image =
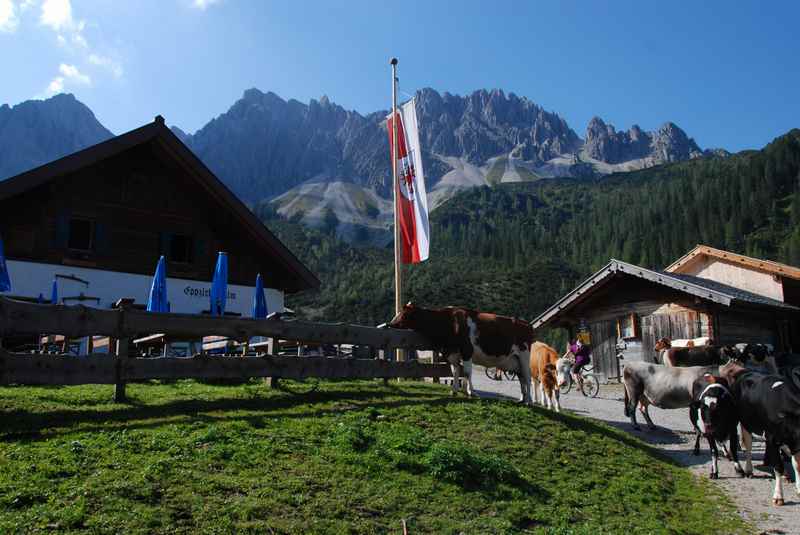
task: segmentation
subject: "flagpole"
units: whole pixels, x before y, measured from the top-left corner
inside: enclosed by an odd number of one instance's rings
[[[392,172],[393,181],[392,184],[394,212],[394,249],[395,271],[395,314],[399,314],[402,310],[403,305],[402,300],[402,281],[399,219],[398,202],[398,183],[397,174],[398,150],[397,107],[397,75],[396,71],[398,62],[397,58],[393,57],[390,61],[392,72]],[[397,349],[396,354],[396,360],[400,361],[404,360],[404,353],[401,349]]]

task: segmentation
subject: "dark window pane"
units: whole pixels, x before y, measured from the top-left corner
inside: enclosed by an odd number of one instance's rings
[[[181,235],[172,235],[170,241],[169,260],[173,262],[186,263],[190,263],[192,260],[192,241],[189,236]]]
[[[81,219],[71,219],[69,225],[68,247],[72,249],[88,251],[92,249],[94,234],[94,222],[89,220]]]

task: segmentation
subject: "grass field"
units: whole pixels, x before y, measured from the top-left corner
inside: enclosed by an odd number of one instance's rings
[[[654,454],[646,444],[606,426],[578,417],[522,408],[508,401],[451,399],[444,387],[422,383],[328,382],[313,394],[298,396],[269,389],[257,381],[237,386],[218,386],[182,381],[170,384],[129,384],[130,404],[109,402],[112,386],[0,389],[0,533],[52,531],[71,532],[186,533],[401,533],[401,519],[407,520],[410,533],[576,533],[739,533],[747,530],[728,502],[709,485]]]

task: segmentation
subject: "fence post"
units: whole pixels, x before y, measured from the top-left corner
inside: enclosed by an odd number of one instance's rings
[[[130,337],[124,336],[116,340],[115,362],[116,378],[114,397],[114,402],[126,402],[126,385],[123,377],[123,366],[124,362],[129,356]],[[134,301],[128,298],[118,299],[114,306],[119,310],[119,320],[118,325],[121,333],[124,325],[125,314],[126,310]],[[109,344],[109,353],[113,349]]]
[[[122,369],[125,361],[129,355],[129,348],[130,338],[122,338],[117,340],[116,355],[116,367],[117,381],[115,385],[114,398],[114,402],[126,402],[126,384],[122,375]]]

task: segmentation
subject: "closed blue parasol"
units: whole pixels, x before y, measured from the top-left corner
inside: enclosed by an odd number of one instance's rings
[[[226,305],[227,293],[228,267],[227,254],[224,252],[219,252],[217,261],[213,276],[210,294],[210,311],[211,315],[224,315]]]
[[[149,296],[146,310],[150,312],[169,312],[169,307],[167,297],[166,274],[165,258],[162,255],[159,260],[155,271]]]
[[[261,274],[257,274],[255,290],[253,301],[253,307],[252,312],[253,318],[266,318],[268,311],[264,292],[263,281]]]
[[[3,243],[2,238],[0,238],[0,291],[11,291],[11,284],[9,274],[7,269]]]
[[[58,304],[58,286],[57,279],[53,279],[52,283],[51,292],[51,298],[50,300],[51,304]]]

